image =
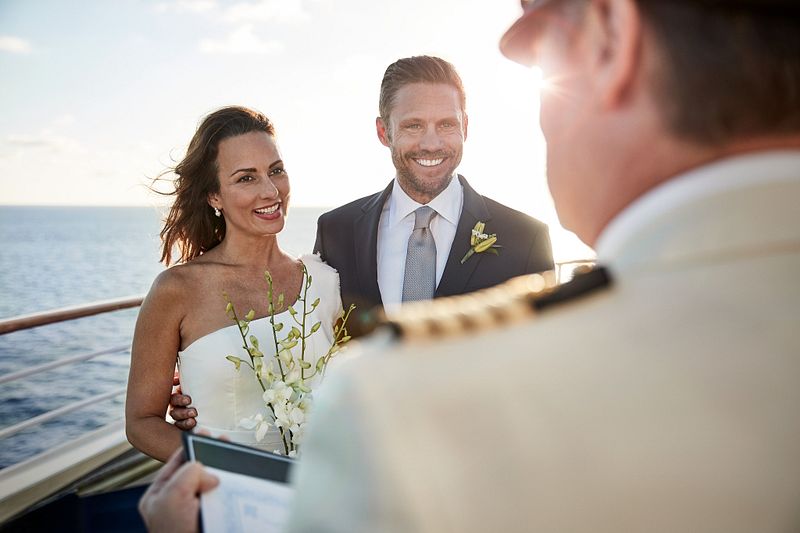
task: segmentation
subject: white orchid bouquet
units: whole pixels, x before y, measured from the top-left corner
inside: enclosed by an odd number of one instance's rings
[[[288,456],[296,456],[305,433],[308,415],[312,407],[313,386],[319,383],[325,372],[328,364],[350,338],[346,328],[348,318],[355,306],[351,305],[333,327],[333,340],[329,349],[314,361],[306,354],[307,340],[318,332],[322,325],[319,321],[309,325],[307,319],[320,303],[319,298],[309,304],[306,299],[313,280],[303,264],[303,283],[300,297],[287,309],[294,323],[284,336],[284,322],[275,323],[275,312],[283,308],[285,298],[283,292],[273,299],[273,279],[268,271],[264,274],[268,285],[268,310],[275,355],[267,356],[261,351],[259,339],[250,333],[250,323],[256,314],[253,309],[240,318],[227,294],[223,294],[227,302],[226,313],[237,324],[242,340],[242,346],[248,357],[244,359],[233,355],[226,355],[238,372],[243,365],[251,369],[263,392],[262,397],[266,405],[267,417],[260,413],[240,421],[239,425],[245,429],[255,431],[257,441],[261,442],[272,426],[278,429],[283,445],[283,453]],[[303,307],[297,311],[294,306]]]

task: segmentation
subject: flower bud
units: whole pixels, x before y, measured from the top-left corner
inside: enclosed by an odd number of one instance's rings
[[[475,246],[475,252],[480,253],[485,251],[491,247],[497,240],[497,236],[490,236],[489,238],[480,243]]]
[[[230,355],[226,356],[226,359],[230,361],[235,365],[235,369],[238,371],[240,369],[241,363],[242,362],[240,358]]]

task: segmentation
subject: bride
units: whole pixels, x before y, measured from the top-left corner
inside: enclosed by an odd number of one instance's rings
[[[312,364],[327,353],[335,339],[334,324],[342,315],[338,274],[313,255],[295,259],[280,249],[275,236],[284,228],[290,194],[289,178],[276,141],[274,127],[266,116],[242,107],[225,107],[204,118],[190,144],[185,158],[175,167],[175,199],[162,230],[162,261],[168,266],[173,260],[173,247],[178,247],[178,264],[160,273],[141,307],[134,334],[126,404],[126,430],[129,441],[142,452],[164,462],[181,444],[181,431],[165,420],[177,361],[180,369],[182,391],[192,397],[197,413],[197,427],[208,430],[213,435],[227,435],[231,440],[272,450],[281,449],[283,440],[274,426],[258,440],[252,426],[241,426],[243,419],[267,415],[262,390],[252,370],[243,364],[238,371],[227,355],[249,361],[239,329],[226,312],[226,297],[240,317],[252,309],[254,314],[249,334],[258,337],[266,360],[275,354],[267,352],[273,338],[265,270],[271,274],[275,324],[284,323],[287,331],[294,323],[295,311],[289,309],[300,297],[306,302],[320,301],[308,314],[309,325],[321,321],[321,326],[306,342],[306,353],[310,353]]]

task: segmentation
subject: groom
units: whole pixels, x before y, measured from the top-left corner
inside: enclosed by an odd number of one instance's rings
[[[456,170],[460,162],[468,128],[465,93],[461,79],[452,64],[438,57],[417,56],[398,60],[387,68],[380,89],[379,116],[376,120],[377,137],[389,149],[397,174],[383,191],[354,201],[320,216],[314,251],[339,272],[344,306],[355,303],[362,312],[377,306],[394,307],[405,301],[461,294],[492,286],[519,275],[553,269],[553,263],[549,235],[545,224],[477,193]],[[463,259],[470,248],[472,230],[478,222],[485,223],[484,235],[496,234],[498,247]]]

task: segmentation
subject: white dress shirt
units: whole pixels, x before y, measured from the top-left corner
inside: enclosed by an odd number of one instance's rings
[[[384,307],[389,311],[398,307],[402,302],[402,296],[408,241],[414,228],[415,218],[414,211],[423,205],[410,198],[395,179],[391,193],[383,207],[378,228],[377,241],[377,279]],[[436,285],[440,282],[455,235],[463,204],[463,188],[457,176],[454,176],[447,188],[427,204],[438,213],[432,219],[430,227],[436,246]]]

